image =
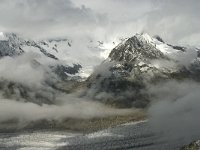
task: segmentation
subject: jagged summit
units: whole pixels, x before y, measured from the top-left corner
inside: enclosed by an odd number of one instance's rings
[[[134,36],[121,43],[110,52],[109,58],[112,60],[118,61],[122,61],[124,60],[128,62],[132,62],[137,60],[142,61],[140,60],[146,61],[154,59],[170,59],[174,57],[175,56],[180,57],[177,55],[182,55],[182,52],[187,52],[188,48],[181,46],[175,46],[164,42],[161,37],[157,36],[152,37],[146,33],[141,33],[143,34],[137,34]]]
[[[134,62],[135,61],[142,61],[140,60],[147,61],[148,59],[165,58],[163,52],[156,48],[156,46],[154,42],[154,39],[152,38],[147,34],[136,34],[136,35],[130,38],[124,42],[118,45],[117,47],[112,50],[109,56],[109,57],[111,60],[120,61]]]
[[[25,41],[22,41],[22,40],[18,38],[16,34],[11,34],[0,32],[0,57],[7,56],[13,56],[18,55],[24,52],[21,48],[20,45]]]

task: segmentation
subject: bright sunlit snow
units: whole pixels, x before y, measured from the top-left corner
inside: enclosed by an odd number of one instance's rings
[[[0,41],[3,41],[8,39],[5,37],[3,32],[0,32]]]

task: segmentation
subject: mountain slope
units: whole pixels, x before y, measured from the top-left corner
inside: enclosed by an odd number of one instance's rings
[[[157,36],[153,38],[146,34],[136,34],[136,35],[121,43],[116,47],[112,50],[107,60],[102,63],[94,72],[87,81],[88,85],[88,90],[86,91],[86,95],[100,101],[121,107],[147,107],[152,98],[146,91],[149,84],[155,84],[159,82],[173,79],[176,80],[190,79],[194,79],[198,80],[199,70],[199,61],[197,49],[193,48],[188,48],[179,46],[175,46],[165,43],[161,38]]]
[[[0,73],[0,89],[2,97],[6,99],[13,99],[19,101],[23,101],[36,103],[41,105],[45,103],[46,104],[52,104],[56,103],[55,97],[59,93],[63,92],[67,92],[70,90],[74,83],[78,82],[83,79],[78,75],[82,67],[80,64],[72,62],[69,64],[62,59],[54,55],[49,49],[45,49],[41,43],[41,41],[35,41],[28,39],[21,38],[17,35],[12,33],[6,34],[1,33],[0,36]]]

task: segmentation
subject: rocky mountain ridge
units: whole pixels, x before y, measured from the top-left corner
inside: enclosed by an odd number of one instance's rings
[[[141,108],[147,107],[152,98],[147,92],[148,85],[154,84],[168,80],[182,80],[186,79],[199,81],[199,77],[200,73],[199,68],[199,64],[198,49],[194,48],[190,48],[179,46],[174,46],[164,42],[160,37],[151,37],[147,34],[136,34],[136,35],[119,44],[119,45],[112,50],[107,60],[104,61],[93,73],[88,80],[88,90],[85,94],[99,101],[100,101],[121,107],[137,107]]]

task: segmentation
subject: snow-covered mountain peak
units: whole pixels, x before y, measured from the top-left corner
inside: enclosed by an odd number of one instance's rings
[[[181,46],[175,46],[167,43],[163,41],[162,37],[156,36],[152,37],[146,33],[141,33],[143,34],[137,34],[130,38],[122,42],[116,47],[112,50],[109,56],[110,60],[121,61],[132,62],[136,60],[139,61],[147,61],[155,59],[172,59],[176,61],[177,59],[187,57],[187,54],[191,53],[191,51],[195,51],[193,49]]]
[[[147,78],[157,75],[161,75],[165,76],[165,74],[168,74],[179,71],[183,68],[187,68],[193,64],[194,64],[194,60],[197,60],[198,55],[198,51],[194,48],[185,47],[179,46],[174,46],[170,44],[165,43],[160,37],[152,37],[147,34],[142,33],[144,34],[137,34],[134,36],[122,42],[116,47],[111,51],[107,60],[113,62],[118,65],[113,66],[113,68],[120,70],[124,73],[125,72],[127,67],[131,70],[128,74],[130,73],[132,77],[132,73],[133,71],[134,76],[137,71],[141,76],[141,72],[142,73],[146,74]],[[116,66],[121,66],[119,67],[114,67]]]
[[[138,34],[138,33],[134,36],[137,37],[139,40],[144,41],[149,43],[153,42],[153,38],[148,34],[146,33]]]
[[[164,58],[166,58],[162,52],[158,49],[157,49],[155,44],[154,43],[154,39],[152,38],[147,34],[136,34],[136,35],[126,40],[121,43],[110,52],[109,58],[111,58],[111,60],[120,61],[132,62],[139,61],[145,61],[153,59]]]

